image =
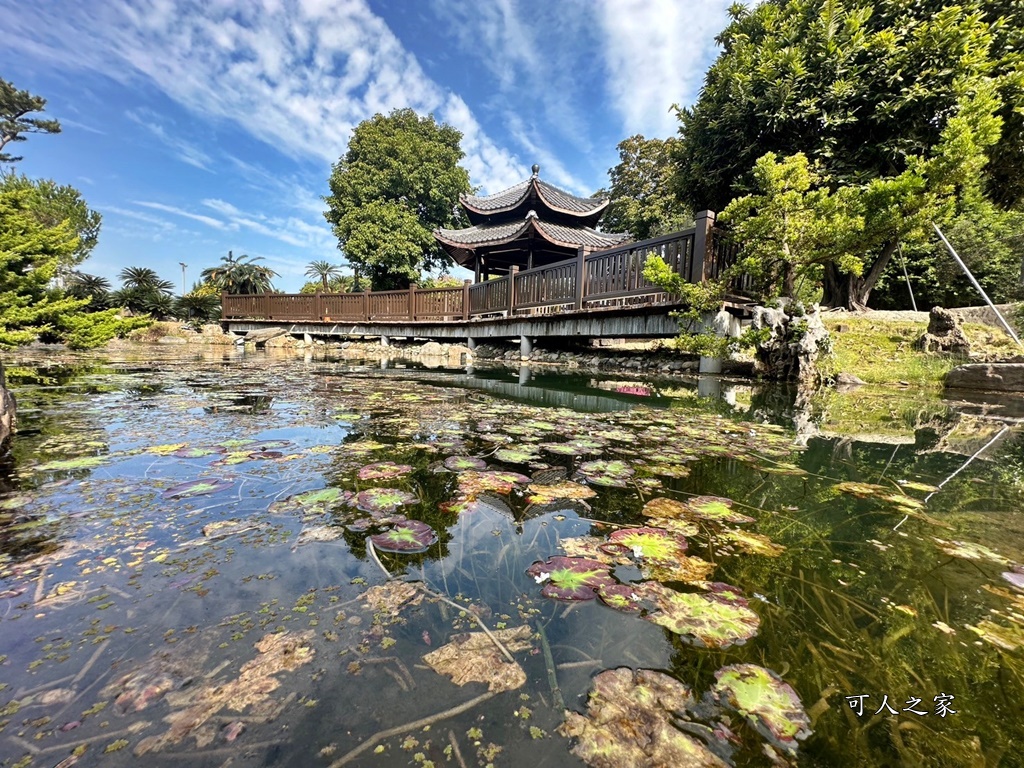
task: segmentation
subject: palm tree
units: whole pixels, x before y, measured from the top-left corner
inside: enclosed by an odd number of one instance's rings
[[[323,292],[328,292],[329,288],[329,279],[341,275],[340,267],[333,265],[326,261],[313,261],[308,266],[305,272],[306,277],[317,278],[321,280]]]
[[[176,303],[175,314],[182,319],[192,320],[204,324],[217,320],[220,315],[220,296],[206,295],[195,293],[191,293],[179,298]]]
[[[263,257],[250,257],[244,254],[236,258],[231,250],[226,257],[221,257],[222,264],[202,270],[201,278],[213,285],[220,291],[232,294],[249,294],[273,292],[272,278],[279,275],[267,266],[254,264]]]
[[[161,280],[158,275],[153,269],[145,267],[125,267],[118,275],[118,279],[122,281],[124,288],[150,289],[165,290],[174,289],[168,281]]]

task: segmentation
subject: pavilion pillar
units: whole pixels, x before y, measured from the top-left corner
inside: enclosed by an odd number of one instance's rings
[[[474,261],[474,283],[477,284],[481,282],[481,264],[482,258],[478,256]]]

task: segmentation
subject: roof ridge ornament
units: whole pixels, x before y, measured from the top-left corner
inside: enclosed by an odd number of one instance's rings
[[[539,164],[534,164],[532,167],[532,177],[536,179],[539,175],[540,168]]]
[[[537,219],[539,218],[538,215],[535,210],[531,209],[527,213],[525,218],[528,219],[532,218]]]

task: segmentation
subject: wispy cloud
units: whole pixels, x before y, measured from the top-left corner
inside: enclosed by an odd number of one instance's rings
[[[127,111],[125,116],[144,128],[166,146],[172,150],[177,158],[187,164],[205,171],[211,172],[212,158],[205,152],[181,138],[168,132],[159,122],[155,115],[146,115],[143,110]]]
[[[690,105],[695,100],[702,83],[703,73],[714,47],[714,38],[726,25],[730,0],[690,0],[684,3],[677,0],[599,0],[598,13],[604,37],[605,64],[608,76],[607,86],[612,102],[628,133],[643,133],[648,136],[666,137],[677,131],[678,122],[670,110],[672,104]]]
[[[69,66],[93,70],[124,83],[145,77],[173,100],[207,119],[231,121],[253,135],[293,157],[334,161],[345,150],[352,126],[375,113],[408,106],[422,113],[441,110],[452,93],[431,80],[384,22],[372,12],[365,0],[302,0],[298,2],[235,0],[190,5],[187,9],[165,0],[129,0],[115,4],[69,4],[54,0],[41,0],[33,3],[10,3],[5,13],[5,44],[65,69]],[[469,162],[476,168],[475,182],[489,185],[504,173],[511,156],[492,141],[479,138],[480,149]],[[200,154],[182,152],[182,159],[203,168],[209,162]]]
[[[298,217],[290,216],[271,216],[243,211],[231,203],[218,199],[204,199],[201,204],[222,215],[230,228],[249,231],[274,239],[297,248],[308,249],[318,252],[328,252],[335,248],[336,243],[326,222],[322,225],[314,225]]]
[[[202,223],[215,229],[224,231],[238,228],[219,219],[195,213],[177,207],[156,202],[144,201],[132,201],[137,205],[147,208],[172,214]]]

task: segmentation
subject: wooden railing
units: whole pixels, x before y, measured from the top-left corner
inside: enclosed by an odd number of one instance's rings
[[[679,299],[643,278],[643,271],[648,256],[659,255],[673,271],[692,283],[719,278],[735,261],[740,247],[714,225],[714,213],[702,212],[691,229],[592,253],[581,250],[575,258],[523,271],[513,267],[507,276],[457,288],[421,289],[341,294],[291,294],[223,295],[222,300],[222,319],[259,319],[301,322],[363,322],[376,320],[431,321],[458,321],[484,317],[505,317],[628,306],[675,304]],[[747,276],[733,278],[730,292],[741,296],[748,295],[753,286]]]

